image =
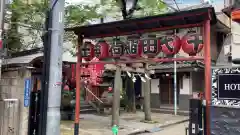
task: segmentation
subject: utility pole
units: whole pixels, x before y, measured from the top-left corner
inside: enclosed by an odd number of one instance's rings
[[[46,22],[46,28],[47,32],[44,37],[44,55],[43,78],[43,88],[41,94],[41,110],[39,126],[39,135],[60,135],[60,106],[61,102],[62,70],[62,48],[63,44],[64,22],[64,8],[65,0],[51,0],[50,2],[48,16]]]
[[[60,119],[61,121],[60,113],[61,97],[62,77],[62,53],[63,43],[64,23],[64,10],[65,0],[51,0],[50,5],[50,11],[52,15],[50,19],[52,19],[52,27],[48,27],[48,31],[51,31],[51,41],[50,47],[51,47],[49,71],[49,76],[48,95],[48,99],[47,118],[47,122],[46,135],[60,135]]]
[[[5,10],[6,0],[0,0],[0,40],[2,40],[2,34],[4,27],[4,22],[5,14]]]
[[[0,49],[3,49],[3,33],[4,27],[5,13],[6,0],[0,0],[0,46],[1,48]],[[1,61],[0,63],[1,65]]]
[[[4,51],[2,50],[1,49],[3,49],[3,36],[4,24],[5,14],[5,10],[6,0],[0,0],[0,49],[1,51],[2,52]],[[2,64],[2,60],[0,56],[0,68]],[[0,72],[0,79],[1,77],[1,70]],[[3,54],[0,55],[1,57]]]

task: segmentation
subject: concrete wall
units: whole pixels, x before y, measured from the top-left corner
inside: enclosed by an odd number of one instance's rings
[[[182,88],[180,88],[179,101],[179,109],[184,110],[188,110],[189,106],[189,98],[191,97],[192,93],[192,82],[190,77],[184,76],[183,75],[182,82]]]
[[[204,71],[199,71],[201,72],[191,72],[192,84],[192,89],[191,87],[192,91],[193,92],[203,92],[204,90]]]
[[[2,74],[2,78],[0,81],[0,95],[1,95],[0,99],[7,99],[5,98],[12,99],[19,99],[20,102],[19,103],[20,105],[18,113],[20,122],[15,120],[14,122],[18,124],[16,125],[19,125],[19,135],[27,135],[28,129],[28,117],[29,109],[28,107],[24,107],[24,83],[25,85],[24,79],[29,77],[31,76],[31,72],[27,70],[21,69],[23,70],[13,71],[3,72]],[[0,108],[1,111],[3,109],[1,108]],[[6,117],[5,118],[6,120]]]
[[[216,30],[215,32],[216,27],[211,27],[211,38],[210,36],[211,40],[211,59],[216,61],[218,57],[218,55],[220,52],[219,53],[218,48],[217,45],[218,47],[216,40],[217,40],[216,35]]]
[[[160,86],[159,81],[159,79],[151,79],[151,107],[154,108],[160,108],[160,100],[159,89],[159,84]]]

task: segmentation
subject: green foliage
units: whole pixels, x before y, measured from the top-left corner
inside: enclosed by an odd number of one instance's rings
[[[133,17],[137,17],[150,16],[161,14],[166,12],[167,6],[161,2],[164,0],[140,0],[139,3],[139,5],[141,9],[134,14]]]
[[[38,0],[31,0],[31,4],[26,2],[28,0],[13,0],[11,4],[8,5],[8,9],[11,13],[9,18],[7,19],[7,23],[10,24],[9,29],[6,33],[6,45],[9,51],[18,51],[33,48],[38,46],[41,42],[41,37],[44,31],[43,32],[46,11],[48,10],[48,3],[45,3]],[[89,5],[81,4],[69,5],[71,4],[66,4],[65,11],[65,27],[70,27],[78,25],[86,25],[93,21],[102,17],[114,18],[118,20],[122,19],[121,9],[118,4],[116,0],[102,0],[102,3],[93,4]],[[161,0],[139,0],[139,5],[141,9],[134,13],[132,17],[139,17],[153,15],[163,13],[166,6],[161,3]],[[76,45],[76,38],[74,33],[65,33],[64,41],[69,41]]]
[[[26,1],[22,0],[13,0],[11,4],[9,4],[7,10],[10,13],[9,18],[7,17],[6,21],[9,25],[9,29],[6,32],[6,47],[8,48],[9,52],[14,52],[22,50],[30,47],[32,48],[36,41],[33,41],[37,39],[40,40],[39,35],[42,30],[43,27],[46,9],[46,4],[32,0],[32,4],[27,4]],[[28,37],[27,40],[28,42],[24,41],[24,37]]]
[[[94,21],[93,20],[101,17],[101,15],[97,13],[97,9],[98,9],[100,5],[96,4],[97,5],[84,5],[80,4],[78,5],[69,5],[65,7],[65,27],[71,27],[79,25],[88,25],[90,21]],[[77,39],[76,35],[72,32],[66,32],[64,36],[64,41],[71,41],[75,46],[77,43]],[[70,51],[74,54],[71,49]]]
[[[44,3],[39,1],[40,0],[31,0],[31,4],[25,2],[27,1],[23,0],[13,0],[11,4],[8,5],[8,9],[7,10],[11,12],[10,17],[6,20],[8,24],[10,24],[9,28],[6,33],[6,47],[8,48],[9,52],[14,52],[26,49],[37,47],[41,44],[41,37],[44,31],[45,16],[48,9],[48,3]],[[79,4],[77,5],[67,5],[65,11],[65,26],[67,27],[79,24],[84,25],[88,23],[93,19],[95,18],[99,18],[100,16],[96,11],[96,9],[100,6],[98,5],[91,6]],[[65,41],[68,41],[74,39],[74,34],[72,33],[66,33],[65,36]]]
[[[99,5],[94,6],[82,5],[70,5],[65,8],[65,26],[68,27],[79,25],[85,25],[89,23],[89,21],[91,21],[96,18],[100,18],[101,16],[97,13],[96,12],[96,11],[99,6]]]

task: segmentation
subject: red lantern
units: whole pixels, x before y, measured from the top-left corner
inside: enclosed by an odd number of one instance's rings
[[[105,40],[102,39],[100,40],[99,41],[94,47],[94,49],[95,57],[97,57],[99,59],[103,59],[109,57],[109,44],[107,44]]]
[[[136,57],[141,56],[141,48],[142,50],[141,44],[139,39],[141,38],[137,35],[132,35],[134,36],[129,36],[128,39],[127,43],[124,50],[124,56],[132,57]]]
[[[87,41],[86,41],[81,48],[81,54],[82,58],[86,59],[84,60],[89,60],[93,58],[94,56],[94,46],[91,42]]]
[[[160,42],[162,49],[163,53],[165,53],[167,55],[173,55],[178,53],[181,47],[181,41],[179,37],[175,35],[167,35],[169,36],[165,36],[160,38]]]
[[[191,56],[194,56],[198,53],[203,49],[203,39],[201,35],[195,33],[193,34],[190,33],[190,34],[185,35],[182,39],[181,43],[182,45],[182,49],[183,51]]]
[[[121,41],[120,40],[119,38],[115,38],[113,41],[113,44],[111,48],[112,57],[119,57],[123,55],[124,51],[124,49],[125,43]]]
[[[161,48],[160,44],[155,35],[148,35],[148,36],[142,39],[141,41],[142,47],[142,51],[143,55],[145,55],[149,57],[153,57],[157,55],[161,50]]]

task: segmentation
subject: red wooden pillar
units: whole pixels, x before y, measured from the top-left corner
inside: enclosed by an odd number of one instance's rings
[[[205,71],[205,91],[206,107],[206,117],[207,123],[206,121],[207,131],[207,135],[210,135],[210,114],[211,98],[211,50],[210,27],[210,20],[207,20],[204,24],[204,55]]]
[[[81,64],[82,60],[81,55],[81,51],[80,46],[81,46],[83,41],[83,37],[82,36],[78,36],[77,54],[77,58],[76,71],[76,97],[75,112],[75,120],[74,131],[74,135],[78,135],[79,133],[79,123],[80,117],[79,119],[80,115],[80,91],[81,85],[80,87],[81,83]]]

